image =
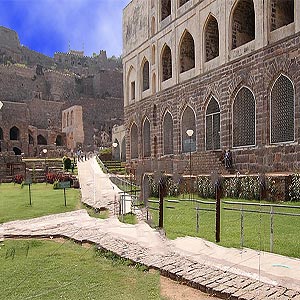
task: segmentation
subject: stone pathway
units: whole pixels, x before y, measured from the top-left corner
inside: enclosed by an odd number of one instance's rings
[[[72,212],[22,221],[15,221],[3,224],[0,228],[0,240],[2,234],[4,238],[29,237],[59,237],[68,238],[80,242],[95,243],[100,248],[112,251],[120,256],[159,270],[164,275],[176,280],[184,282],[193,287],[222,298],[229,299],[249,300],[254,299],[289,299],[300,300],[300,260],[267,253],[262,253],[248,249],[243,250],[224,248],[198,238],[185,237],[171,241],[164,238],[156,231],[152,229],[144,222],[134,225],[120,223],[115,216],[105,220],[91,218],[84,209]],[[112,212],[114,205],[115,187],[109,188],[109,184],[103,185],[103,181],[109,181],[107,177],[94,181],[100,186],[96,188],[97,194],[96,200],[90,195],[94,188],[89,185],[90,176],[86,175],[94,161],[90,161],[79,163],[79,172],[81,183],[83,199],[91,199],[97,207],[109,206]]]

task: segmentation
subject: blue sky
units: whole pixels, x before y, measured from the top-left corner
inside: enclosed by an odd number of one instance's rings
[[[0,25],[7,27],[17,31],[21,43],[29,48],[47,55],[53,57],[54,52],[67,52],[70,44],[71,49],[80,50],[84,49],[86,55],[92,55],[93,52],[98,53],[100,49],[106,50],[108,56],[119,56],[122,52],[122,10],[131,0],[0,0]]]

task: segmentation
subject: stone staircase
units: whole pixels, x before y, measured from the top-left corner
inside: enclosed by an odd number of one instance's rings
[[[221,151],[214,151],[197,153],[193,153],[192,156],[191,172],[193,175],[208,174],[214,173],[223,174],[229,174],[233,171],[231,170],[226,169],[222,161],[223,155],[223,151],[219,150]],[[190,174],[190,164],[188,163],[183,174],[188,175]]]

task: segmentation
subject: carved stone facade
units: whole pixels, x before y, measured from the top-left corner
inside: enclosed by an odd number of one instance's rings
[[[145,172],[160,169],[169,173],[183,173],[188,171],[189,154],[192,150],[192,172],[196,174],[224,171],[218,162],[225,149],[231,149],[234,167],[238,171],[248,173],[286,171],[297,171],[300,167],[300,113],[299,93],[300,87],[300,1],[269,0],[264,2],[257,0],[219,0],[157,1],[133,0],[124,10],[123,78],[125,101],[125,123],[127,142],[127,159]],[[143,90],[142,64],[145,59],[149,61],[151,67],[149,71],[150,85],[149,90]],[[145,5],[141,16],[135,16],[135,23],[144,25],[128,28],[128,24],[132,17],[132,12]],[[149,141],[151,146],[151,156],[145,155],[144,147]],[[149,120],[150,134],[144,130],[145,119]],[[193,129],[193,135],[189,139],[186,129]],[[136,37],[130,42],[130,33]],[[151,27],[157,29],[154,33]]]

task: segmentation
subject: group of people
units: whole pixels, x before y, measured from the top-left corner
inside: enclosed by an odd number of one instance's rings
[[[76,152],[78,162],[82,161],[86,161],[87,160],[87,156],[86,152],[81,151],[83,150],[78,150],[77,153]]]

